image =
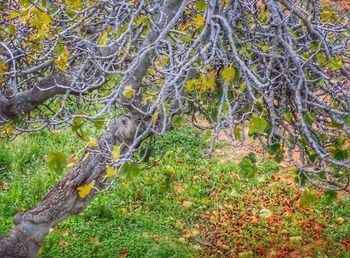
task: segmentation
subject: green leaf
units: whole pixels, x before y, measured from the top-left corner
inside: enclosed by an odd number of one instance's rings
[[[289,240],[290,244],[295,245],[299,245],[301,244],[303,240],[302,236],[292,236],[294,237],[289,237]]]
[[[195,9],[199,11],[199,12],[203,12],[207,9],[208,3],[202,0],[198,1],[197,1],[195,5]]]
[[[325,54],[326,53],[321,52],[316,55],[316,60],[319,65],[323,66],[327,65],[328,61],[327,62],[327,58]]]
[[[297,173],[296,177],[295,178],[295,182],[301,186],[304,186],[307,178],[306,177],[302,172],[298,170]]]
[[[250,163],[255,164],[257,161],[256,154],[252,152],[251,152],[245,157],[247,158],[252,162]]]
[[[150,21],[148,17],[144,15],[142,15],[138,16],[135,20],[135,25],[139,26],[140,25],[149,25],[150,23]]]
[[[311,50],[315,52],[319,50],[320,46],[320,43],[316,42],[312,42],[311,45]]]
[[[179,116],[174,116],[172,120],[172,124],[175,129],[179,129],[184,122],[186,122],[184,116],[178,115]]]
[[[301,55],[304,59],[309,60],[311,57],[310,53],[306,52],[302,53]]]
[[[238,258],[253,258],[254,256],[253,257],[253,252],[251,251],[246,251],[238,253]]]
[[[276,154],[273,159],[274,159],[275,162],[280,163],[283,161],[284,157],[284,156],[280,154]]]
[[[31,5],[31,1],[27,0],[20,0],[20,3],[21,7],[26,8],[30,6]]]
[[[120,177],[126,180],[126,181],[130,181],[134,179],[141,171],[141,170],[138,164],[137,163],[127,162],[128,163],[124,163],[124,164],[121,168],[119,173]]]
[[[346,115],[348,116],[345,116],[344,121],[347,126],[350,126],[350,115]]]
[[[302,193],[301,197],[300,202],[301,200],[301,205],[306,208],[308,208],[312,206],[312,205],[316,203],[317,199],[317,195],[311,190],[307,189]]]
[[[283,119],[287,121],[287,122],[291,122],[293,118],[293,114],[289,112],[285,112],[284,114],[283,112]]]
[[[120,145],[115,145],[114,147],[113,145],[112,156],[113,161],[115,161],[119,160],[120,156]]]
[[[257,171],[257,169],[256,167],[250,158],[251,157],[245,157],[238,165],[240,169],[239,175],[243,178],[250,179],[254,178]]]
[[[159,184],[160,188],[159,187],[159,192],[164,193],[170,190],[171,182],[171,174],[169,173],[164,173],[163,175],[163,179],[161,180]],[[192,202],[188,201],[183,203],[185,209],[189,209],[193,204]]]
[[[61,44],[57,44],[52,53],[55,55],[61,55],[64,49],[64,46]]]
[[[240,197],[240,196],[239,192],[235,189],[233,188],[230,193],[229,195],[232,197]]]
[[[87,142],[90,141],[90,137],[91,138],[88,131],[81,128],[81,130],[80,128],[77,132],[78,137],[83,140]]]
[[[104,30],[101,35],[99,39],[97,44],[100,45],[106,45],[108,38],[108,31],[106,30]]]
[[[49,153],[46,158],[46,162],[47,162],[49,168],[57,173],[61,174],[66,168],[68,163],[67,160],[67,156],[63,153],[59,152],[55,152],[53,153]]]
[[[207,131],[206,129],[203,135],[203,137],[207,140],[211,139],[212,135],[212,130],[208,129]]]
[[[342,135],[338,137],[334,140],[334,146],[337,148],[339,148],[346,142],[347,138],[346,136]]]
[[[331,57],[329,62],[328,67],[332,70],[338,70],[342,68],[343,66],[342,58],[338,57]]]
[[[73,132],[75,132],[79,130],[82,126],[84,122],[84,119],[79,117],[75,117],[72,122],[72,128]]]
[[[334,202],[337,198],[337,192],[335,191],[329,190],[327,191],[326,192],[324,198],[324,199],[326,203],[326,204],[330,204]]]
[[[105,120],[103,119],[99,119],[97,120],[96,120],[92,122],[95,128],[98,130],[103,128],[105,124]]]
[[[346,149],[348,150],[337,150],[333,155],[334,159],[342,161],[346,160],[349,156],[349,151],[350,149]]]
[[[268,123],[265,119],[255,116],[253,116],[249,121],[248,126],[249,126],[249,130],[248,134],[250,135],[259,134],[265,133],[264,132],[268,125]]]
[[[234,129],[234,134],[235,140],[241,139],[241,128],[237,127]]]
[[[303,115],[303,118],[306,124],[310,126],[312,126],[313,122],[316,121],[317,117],[314,113],[310,112],[310,113]]]

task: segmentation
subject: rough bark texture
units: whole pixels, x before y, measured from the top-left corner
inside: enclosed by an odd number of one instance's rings
[[[88,197],[83,199],[78,196],[77,189],[79,186],[87,184],[95,180],[94,187],[102,191],[104,186],[106,163],[106,157],[97,151],[88,154],[49,192],[37,206],[30,210],[16,215],[14,219],[15,226],[6,237],[0,237],[0,257],[8,258],[21,257],[31,258],[36,257],[39,249],[50,229],[71,214],[76,214],[83,210],[97,191],[93,190]],[[29,112],[54,95],[64,93],[64,89],[56,87],[46,91],[39,90],[47,87],[44,85],[57,85],[57,80],[62,80],[59,85],[66,85],[70,82],[64,77],[55,78],[54,76],[49,76],[37,87],[32,90],[18,94],[13,97],[8,99],[0,97],[0,126],[4,123],[3,118],[10,120],[24,113]],[[137,115],[138,112],[133,110],[132,106],[138,106],[138,98],[135,98],[132,104],[125,103],[125,107],[129,108],[131,116],[124,116],[112,123],[103,135],[98,139],[98,148],[102,150],[108,146],[110,149],[115,145],[123,145],[122,153],[127,152],[130,145],[134,143],[135,137],[145,132],[146,128],[142,121],[148,119]],[[126,74],[122,81],[122,87],[126,85],[130,85],[137,90],[141,86],[141,82],[151,64],[151,59],[152,51],[150,51],[133,62],[133,70]],[[181,0],[166,0],[162,9],[164,15],[155,29],[150,31],[145,43],[150,44],[157,39],[161,32],[174,17],[177,13],[183,1]]]
[[[69,215],[78,213],[85,208],[91,199],[96,193],[95,189],[86,199],[82,199],[78,196],[76,188],[82,185],[87,184],[95,179],[95,188],[102,189],[104,184],[105,168],[105,157],[100,154],[89,153],[89,155],[81,160],[63,179],[46,195],[38,206],[24,213],[20,213],[15,216],[14,221],[15,226],[6,238],[0,238],[0,257],[36,257],[38,251],[45,237],[48,233],[50,228],[55,226]],[[128,146],[133,143],[139,122],[128,117],[122,117],[110,126],[109,130],[99,139],[99,149],[106,143],[111,147],[114,145],[121,145]]]
[[[35,109],[46,101],[56,95],[65,93],[66,89],[62,86],[70,86],[70,81],[65,75],[61,74],[57,74],[55,75],[49,75],[42,79],[37,86],[30,90],[26,91],[13,95],[10,92],[7,96],[0,94],[0,126],[16,118],[17,117],[30,112]]]

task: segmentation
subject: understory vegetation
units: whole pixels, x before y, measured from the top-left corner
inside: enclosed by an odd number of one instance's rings
[[[97,196],[83,213],[70,217],[51,231],[40,250],[40,257],[222,257],[349,257],[350,243],[350,199],[341,193],[337,195],[324,193],[308,186],[298,187],[294,181],[295,174],[291,167],[281,166],[266,156],[246,153],[246,159],[251,159],[258,170],[248,176],[240,159],[231,158],[225,147],[228,143],[220,141],[218,151],[210,158],[203,155],[207,149],[208,142],[205,134],[190,128],[184,128],[151,140],[146,160],[140,165],[141,171],[138,175],[131,178],[120,178],[112,189]],[[62,152],[69,156],[75,154],[82,156],[77,150],[84,148],[85,143],[76,137],[72,130],[51,132],[47,131],[20,136],[11,142],[1,142],[0,157],[0,235],[6,234],[12,227],[13,216],[34,206],[63,175],[48,169],[45,159],[49,152]],[[69,160],[74,163],[75,155]]]

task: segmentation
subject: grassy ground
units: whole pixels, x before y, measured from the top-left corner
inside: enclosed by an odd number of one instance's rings
[[[296,187],[288,168],[279,169],[276,163],[259,156],[257,161],[258,173],[254,178],[248,180],[240,177],[243,171],[237,165],[237,161],[217,155],[210,159],[203,157],[206,147],[206,141],[200,133],[192,129],[184,129],[158,138],[152,145],[152,156],[147,164],[148,168],[132,181],[121,180],[114,189],[98,196],[82,214],[67,219],[54,229],[48,236],[41,250],[40,257],[218,257],[350,257],[350,202],[348,198],[339,196],[335,202],[328,202],[328,198],[320,192],[310,189],[301,189]],[[58,181],[61,176],[49,170],[45,162],[45,156],[51,151],[62,151],[69,155],[82,148],[84,143],[76,138],[69,130],[55,133],[44,132],[21,137],[10,143],[1,143],[0,156],[0,234],[5,234],[11,227],[13,215],[29,208],[39,201],[54,182]],[[230,150],[222,142],[219,152]]]

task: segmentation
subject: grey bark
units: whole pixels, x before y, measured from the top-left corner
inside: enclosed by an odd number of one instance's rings
[[[121,145],[126,146],[121,151],[123,154],[130,150],[127,148],[134,143],[135,138],[145,132],[146,128],[143,123],[143,119],[149,119],[137,115],[136,111],[132,110],[132,106],[137,106],[139,103],[132,103],[132,105],[126,104],[130,111],[130,115],[123,116],[111,124],[104,134],[99,138],[98,143],[97,151],[89,153],[88,157],[82,159],[43,199],[37,206],[26,212],[17,214],[14,219],[14,227],[6,237],[0,237],[0,257],[9,258],[19,257],[28,258],[36,257],[39,249],[50,229],[66,218],[70,215],[79,213],[86,207],[97,191],[93,189],[87,197],[83,199],[78,196],[77,189],[79,186],[87,184],[95,180],[94,188],[101,190],[105,187],[105,173],[107,157],[102,154],[107,144],[110,149],[115,145]],[[0,100],[0,115],[4,115],[9,120],[24,113],[33,110],[44,101],[56,94],[62,93],[59,89],[44,92],[33,89],[33,90],[19,94],[11,100]],[[151,56],[152,52],[149,52],[141,58],[138,58],[134,64],[132,71],[126,74],[122,82],[122,87],[126,85],[131,85],[137,90],[141,85],[141,81],[151,64]],[[153,29],[148,36],[146,42],[151,44],[161,33],[163,28],[175,17],[184,1],[180,0],[166,0],[162,9],[166,17],[162,19],[158,25],[158,29]],[[47,83],[56,78],[49,77]],[[134,101],[139,101],[135,97]]]
[[[103,189],[106,164],[106,159],[103,155],[91,153],[86,159],[83,159],[45,196],[38,206],[24,213],[20,213],[15,216],[14,221],[15,226],[11,231],[8,236],[4,238],[0,238],[0,257],[35,257],[45,237],[51,228],[55,226],[61,221],[71,214],[77,214],[85,208],[91,199],[97,193],[94,189],[87,198],[81,199],[77,193],[77,188],[81,185],[87,184],[94,180],[96,189]],[[99,139],[99,147],[106,143],[111,147],[114,145],[121,145],[130,146],[133,142],[138,124],[137,120],[127,117],[122,117],[110,126],[106,133]]]
[[[66,92],[66,88],[61,86],[69,87],[70,83],[70,79],[66,75],[60,74],[54,75],[49,75],[40,81],[37,86],[29,90],[13,95],[10,92],[7,96],[0,93],[0,126],[22,115],[30,112],[34,110],[41,104],[56,95],[63,94]]]

